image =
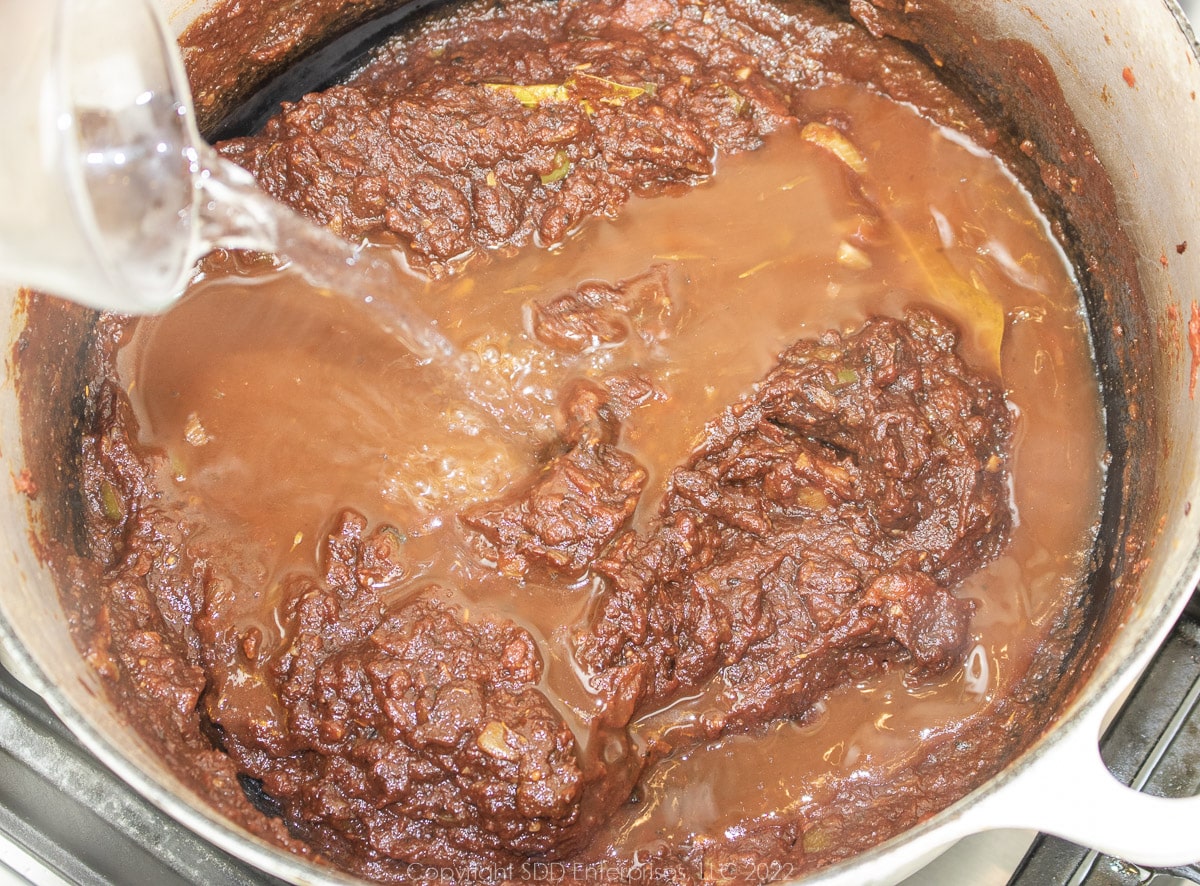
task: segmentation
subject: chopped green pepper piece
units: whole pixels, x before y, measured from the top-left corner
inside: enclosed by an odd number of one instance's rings
[[[100,495],[102,512],[106,518],[115,522],[121,520],[124,515],[124,509],[116,488],[109,481],[103,480],[100,487]]]
[[[543,185],[548,185],[564,178],[568,175],[571,165],[570,159],[566,151],[559,149],[555,155],[556,166],[551,172],[541,175],[540,179]]]

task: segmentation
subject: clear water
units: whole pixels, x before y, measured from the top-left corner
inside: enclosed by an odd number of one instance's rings
[[[350,243],[307,220],[262,192],[250,174],[204,145],[199,149],[195,184],[198,191],[200,255],[217,248],[251,250],[271,254],[300,273],[312,286],[316,296],[349,300],[370,316],[373,322],[424,361],[457,361],[458,351],[413,301],[410,293],[422,280],[408,267],[401,250],[369,249]]]

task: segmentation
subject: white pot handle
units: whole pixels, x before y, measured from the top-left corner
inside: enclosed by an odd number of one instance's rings
[[[971,810],[981,816],[974,822],[978,829],[1003,828],[1032,828],[1144,867],[1184,866],[1200,861],[1200,797],[1168,799],[1151,796],[1123,785],[1112,776],[1100,756],[1099,743],[1105,713],[1104,706],[1097,706],[1025,769],[1013,781]]]

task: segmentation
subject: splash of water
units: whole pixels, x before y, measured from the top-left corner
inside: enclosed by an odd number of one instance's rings
[[[370,314],[374,323],[425,362],[440,361],[450,364],[461,362],[459,352],[410,297],[413,278],[398,250],[368,250],[348,242],[304,218],[262,192],[250,173],[203,145],[197,152],[195,181],[200,203],[202,253],[212,249],[251,250],[272,254],[296,269],[321,296],[347,299]]]

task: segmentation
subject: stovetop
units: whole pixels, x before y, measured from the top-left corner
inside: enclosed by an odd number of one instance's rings
[[[42,886],[129,886],[146,883],[155,886],[211,886],[215,884],[246,884],[250,886],[282,886],[280,881],[256,871],[199,838],[141,798],[86,751],[38,697],[0,667],[0,884],[36,884]]]
[[[141,798],[85,751],[40,700],[0,667],[0,886],[129,886],[134,883],[161,886],[283,886],[279,880],[247,866],[188,831]],[[1200,795],[1200,590],[1104,738],[1101,751],[1112,772],[1122,781],[1163,797]],[[1149,871],[1054,838],[1010,830],[968,837],[901,886],[1171,886],[1200,882],[1200,865],[1172,871]],[[1200,0],[1179,0],[1183,11],[1194,19],[1200,14]]]
[[[279,886],[281,881],[252,869],[201,839],[152,807],[89,755],[37,697],[0,668],[0,884],[36,884],[40,886],[125,886],[144,883],[159,886],[210,886],[216,884]],[[1189,796],[1200,793],[1200,597],[1198,593],[1105,737],[1101,750],[1112,772],[1124,782],[1161,796]],[[1150,872],[1055,839],[1019,832],[1000,832],[968,838],[906,882],[905,886],[1163,886],[1200,881],[1200,866],[1173,872]]]

